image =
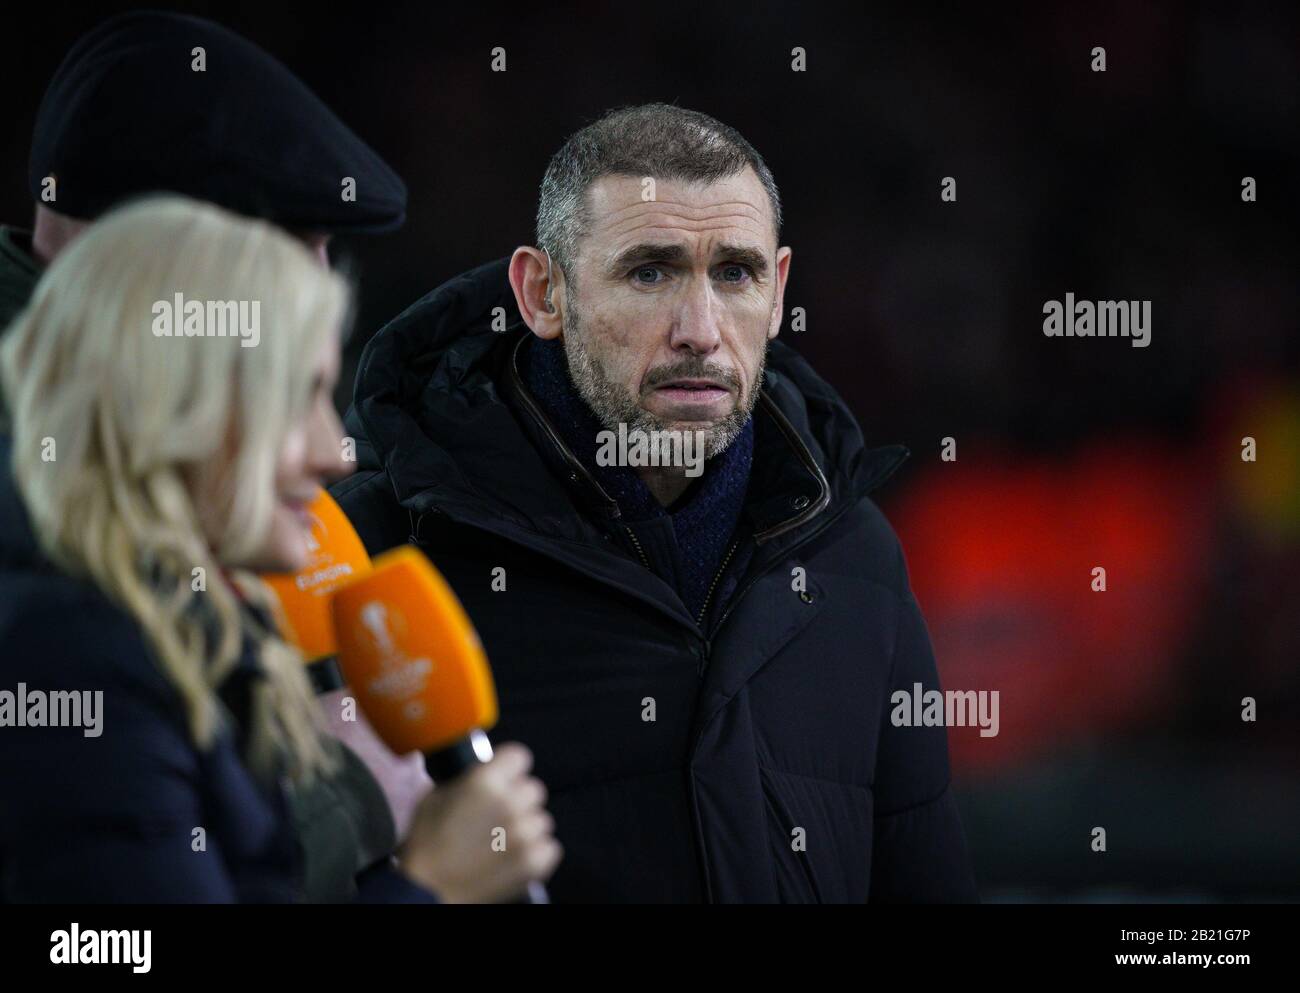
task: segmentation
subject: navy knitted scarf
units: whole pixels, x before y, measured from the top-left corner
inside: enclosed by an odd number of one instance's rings
[[[571,380],[562,342],[533,339],[525,353],[523,374],[528,388],[571,450],[618,505],[625,522],[633,523],[669,517],[682,566],[678,571],[678,593],[693,616],[699,612],[736,529],[744,505],[753,457],[754,437],[752,417],[729,447],[706,462],[704,474],[671,506],[664,509],[631,467],[597,465],[597,434],[604,429]]]

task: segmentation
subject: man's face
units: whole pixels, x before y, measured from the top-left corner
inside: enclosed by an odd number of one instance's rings
[[[630,428],[705,432],[706,454],[711,457],[726,448],[743,427],[759,394],[767,342],[778,330],[790,249],[777,249],[771,204],[757,176],[749,170],[709,184],[657,181],[654,201],[643,200],[640,177],[605,176],[588,189],[591,224],[567,275],[564,341],[570,372],[581,394],[605,427],[614,430],[620,421]]]

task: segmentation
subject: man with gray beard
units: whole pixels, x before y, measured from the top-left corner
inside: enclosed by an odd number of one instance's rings
[[[976,891],[950,785],[945,728],[892,726],[887,703],[896,688],[939,688],[929,641],[893,532],[868,495],[904,461],[905,448],[867,449],[849,409],[795,352],[777,342],[792,251],[780,245],[781,205],[776,183],[759,153],[731,127],[696,111],[654,104],[613,111],[570,137],[551,161],[540,189],[536,242],[438,287],[375,335],[362,358],[348,423],[359,444],[360,471],[334,491],[372,552],[414,541],[447,576],[478,627],[498,679],[502,733],[532,747],[567,856],[550,884],[556,902],[826,902],[971,900]],[[603,432],[700,432],[707,457],[702,475],[676,463],[605,465],[596,455]]]

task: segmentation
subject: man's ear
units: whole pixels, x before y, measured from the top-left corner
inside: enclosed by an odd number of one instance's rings
[[[561,290],[563,277],[559,267],[550,265],[546,252],[530,246],[521,246],[513,253],[509,267],[509,278],[519,312],[527,325],[540,339],[551,340],[560,337],[563,329],[562,295]],[[548,307],[548,289],[550,302]]]
[[[769,326],[768,339],[773,340],[779,332],[784,311],[783,306],[783,299],[792,257],[792,249],[787,246],[778,249],[775,268],[776,278],[776,290],[772,314]]]

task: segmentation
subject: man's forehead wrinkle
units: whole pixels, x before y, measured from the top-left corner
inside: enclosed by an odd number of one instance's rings
[[[724,231],[740,229],[760,236],[767,228],[767,224],[745,214],[720,214],[716,217],[694,218],[675,216],[672,221],[654,214],[642,214],[642,216],[630,217],[619,223],[605,228],[611,238],[624,239],[639,231],[684,231],[689,234],[700,234],[709,231]]]
[[[729,200],[698,206],[683,204],[676,201],[659,199],[648,201],[640,200],[639,195],[625,205],[611,209],[606,215],[605,219],[610,222],[616,222],[621,216],[634,212],[658,210],[683,216],[690,215],[705,215],[712,211],[724,212],[731,208],[741,208],[740,213],[747,213],[760,222],[765,221],[764,212],[762,208],[747,200]]]
[[[729,207],[739,207],[744,208],[759,217],[763,217],[763,209],[752,200],[712,200],[705,204],[694,205],[670,198],[666,199],[642,200],[640,192],[636,193],[621,207],[616,207],[610,211],[610,216],[615,217],[622,213],[648,207],[666,209],[676,208],[686,212],[695,211],[712,211]],[[606,200],[615,199],[610,195],[606,195]]]

